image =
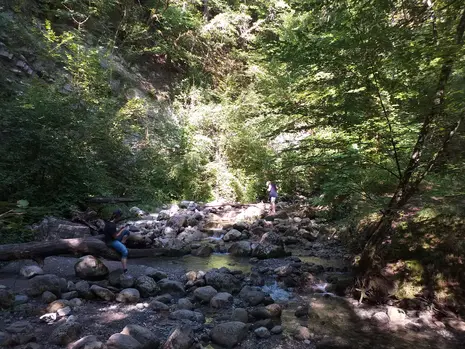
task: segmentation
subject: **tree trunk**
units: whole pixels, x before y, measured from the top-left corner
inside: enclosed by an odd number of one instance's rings
[[[22,259],[36,259],[41,260],[48,256],[61,255],[72,255],[76,256],[89,255],[99,256],[111,260],[120,260],[121,256],[114,250],[106,245],[103,241],[95,237],[91,238],[64,239],[42,242],[36,242],[0,245],[0,261],[8,261]],[[152,248],[150,249],[128,249],[129,253],[128,258],[158,257],[167,254],[164,249],[157,248],[157,249]]]

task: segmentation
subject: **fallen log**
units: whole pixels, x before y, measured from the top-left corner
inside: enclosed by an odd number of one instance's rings
[[[63,239],[50,241],[0,245],[0,261],[7,261],[23,259],[28,259],[41,260],[46,257],[58,255],[70,255],[77,256],[90,255],[99,256],[111,260],[120,260],[120,256],[116,251],[109,247],[101,240],[102,236],[87,238]],[[129,258],[135,258],[158,257],[166,254],[166,250],[159,248],[151,248],[149,249],[128,249],[129,254]]]
[[[127,203],[140,201],[139,199],[133,198],[128,198],[108,197],[94,197],[86,200],[89,203],[113,203],[111,204],[118,203]]]

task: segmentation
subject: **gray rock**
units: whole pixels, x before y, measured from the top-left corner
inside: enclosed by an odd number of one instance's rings
[[[72,310],[71,309],[68,305],[67,307],[59,309],[57,312],[58,316],[62,317],[70,315]]]
[[[241,298],[247,304],[251,306],[255,306],[261,303],[262,303],[265,298],[266,295],[260,288],[252,286],[244,286],[240,292],[239,294],[239,298]]]
[[[29,301],[29,297],[25,295],[16,295],[14,301],[14,305],[18,305],[27,303]]]
[[[111,301],[115,299],[115,294],[106,288],[98,286],[99,285],[92,285],[90,288],[90,289],[97,297],[102,299],[106,301]]]
[[[14,345],[14,341],[13,340],[12,335],[6,332],[0,332],[0,347],[6,347]]]
[[[71,306],[74,308],[77,307],[81,306],[83,303],[83,301],[79,298],[74,298],[69,301]]]
[[[29,295],[34,297],[42,294],[46,291],[51,292],[58,296],[61,295],[61,282],[59,277],[55,275],[51,274],[47,274],[45,275],[40,275],[36,276],[29,281],[30,285],[28,292]]]
[[[243,221],[238,221],[240,222],[236,222],[233,226],[233,228],[241,232],[248,229],[249,227],[248,223],[247,223]]]
[[[171,227],[178,230],[182,227],[186,225],[187,221],[187,215],[177,214],[169,218],[166,224],[167,227]]]
[[[207,303],[218,293],[213,287],[209,286],[204,286],[206,287],[200,287],[196,289],[195,288],[194,295],[195,297],[202,302]]]
[[[127,288],[118,293],[116,297],[116,301],[122,303],[137,303],[140,299],[140,293],[137,289],[133,288]]]
[[[167,311],[169,310],[169,306],[164,303],[154,300],[151,302],[150,303],[150,308],[156,311]]]
[[[233,229],[231,229],[231,230],[227,232],[223,238],[223,240],[227,242],[230,241],[236,241],[240,239],[241,239],[242,234],[239,230]]]
[[[215,288],[219,292],[225,292],[236,293],[240,291],[241,287],[241,281],[233,275],[228,273],[224,273],[214,269],[209,271],[205,274],[205,278],[206,284],[211,286]]]
[[[388,324],[390,321],[390,319],[387,313],[385,312],[378,312],[374,314],[372,314],[374,315],[370,318],[374,321],[379,324]]]
[[[245,323],[249,322],[248,321],[248,313],[246,309],[240,308],[235,308],[232,313],[231,318],[232,321],[237,321]]]
[[[67,322],[60,325],[54,329],[49,338],[50,343],[58,345],[65,346],[77,340],[80,336],[82,327],[79,323],[73,322]]]
[[[228,252],[234,256],[248,256],[250,255],[252,250],[251,247],[251,243],[248,241],[238,241],[231,245],[229,249],[228,248]]]
[[[126,274],[122,274],[119,278],[119,286],[122,288],[129,288],[133,287],[135,283],[135,279],[132,275],[125,273]]]
[[[146,328],[136,324],[130,324],[123,329],[121,333],[125,335],[129,335],[135,339],[141,344],[143,349],[157,349],[160,345],[160,341],[157,335]]]
[[[159,212],[158,215],[157,219],[160,220],[168,220],[170,217],[170,212],[167,210],[163,210]]]
[[[177,308],[179,309],[183,309],[190,310],[194,309],[194,306],[190,300],[186,298],[182,298],[178,300],[177,304]]]
[[[211,330],[210,335],[213,342],[228,348],[232,348],[244,339],[247,335],[248,327],[244,322],[230,322],[222,323],[217,325]]]
[[[307,340],[311,338],[311,336],[310,332],[308,328],[303,326],[299,326],[296,328],[295,329],[293,334],[296,339],[301,340]]]
[[[279,326],[274,326],[271,330],[270,332],[273,334],[279,334],[283,332],[283,327],[278,325]]]
[[[79,297],[86,299],[93,299],[94,297],[94,295],[92,291],[90,291],[90,286],[88,282],[86,281],[80,281],[76,283],[76,290],[78,293]]]
[[[290,253],[285,251],[284,246],[282,245],[277,245],[262,243],[256,245],[254,249],[252,251],[252,256],[261,259],[278,258],[288,256],[290,255]]]
[[[137,278],[135,283],[135,287],[139,290],[141,296],[145,298],[149,297],[154,296],[159,293],[160,289],[160,288],[157,284],[154,279],[148,276],[143,275]]]
[[[70,291],[72,292],[67,292],[62,294],[61,297],[63,299],[70,300],[76,298],[80,297],[79,296],[79,295],[77,291]]]
[[[217,309],[230,307],[233,303],[233,299],[234,300],[232,295],[226,292],[220,292],[215,295],[210,301],[210,306]]]
[[[100,280],[105,278],[109,275],[109,271],[105,264],[99,259],[91,255],[87,255],[80,258],[78,262],[74,266],[76,276],[84,280]]]
[[[173,302],[173,296],[172,296],[169,294],[162,294],[162,295],[155,297],[154,300],[159,301],[163,303],[168,304]]]
[[[89,335],[82,338],[68,345],[67,349],[88,349],[92,348],[97,349],[94,343],[99,343],[97,337],[93,335]]]
[[[171,313],[170,316],[171,319],[180,320],[189,320],[194,322],[203,323],[205,322],[205,318],[203,314],[198,312],[193,311],[184,309],[180,309],[182,310],[177,310]]]
[[[212,247],[208,245],[203,245],[197,249],[191,251],[191,254],[195,256],[202,257],[207,257],[211,255],[214,251]]]
[[[0,288],[0,309],[6,309],[11,307],[14,303],[15,297],[14,293],[10,290],[6,288]]]
[[[33,326],[29,321],[23,320],[21,321],[17,321],[10,325],[5,328],[5,331],[12,334],[19,334],[30,333],[34,331],[34,327]]]
[[[141,343],[131,336],[124,334],[120,333],[116,333],[111,336],[106,343],[106,347],[109,349],[141,349],[143,348]]]
[[[391,322],[399,323],[403,322],[406,318],[406,314],[404,310],[393,306],[388,306],[387,309],[387,314]]]
[[[20,269],[20,274],[24,277],[29,279],[35,276],[44,274],[44,271],[39,266],[33,265],[27,265],[29,266],[25,266]]]
[[[152,278],[156,281],[159,281],[168,277],[168,275],[164,272],[156,269],[152,267],[149,267],[145,269],[144,274]]]
[[[40,224],[36,230],[40,240],[50,241],[52,240],[74,238],[82,238],[90,236],[90,229],[88,226],[52,217],[46,217]]]
[[[295,316],[297,317],[301,317],[308,316],[310,309],[308,304],[305,304],[301,306],[298,306],[295,312]]]
[[[194,343],[194,333],[191,327],[187,325],[182,326],[178,327],[171,333],[163,346],[163,349],[190,349]]]
[[[259,308],[254,308],[249,310],[250,315],[256,319],[260,320],[264,319],[268,319],[272,317],[270,312],[264,307],[257,307]]]
[[[67,281],[67,288],[68,292],[76,291],[76,286],[75,286],[74,282],[70,281]]]
[[[271,335],[269,331],[266,327],[260,327],[256,329],[255,328],[254,334],[259,338],[269,338]]]
[[[162,293],[168,293],[173,296],[176,297],[181,297],[185,295],[185,292],[183,284],[181,282],[175,281],[168,279],[163,279],[158,282],[158,286],[159,286]]]
[[[282,311],[282,307],[278,304],[274,303],[266,306],[266,308],[270,313],[271,317],[276,318],[281,317]]]

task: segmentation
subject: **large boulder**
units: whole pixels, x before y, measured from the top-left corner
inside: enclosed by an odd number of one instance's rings
[[[35,265],[29,265],[22,267],[20,270],[20,274],[24,277],[29,279],[35,276],[44,274],[44,271],[39,266]]]
[[[60,325],[54,329],[49,338],[49,342],[61,346],[65,346],[77,340],[81,333],[82,326],[78,323],[72,321],[66,322]]]
[[[124,273],[122,269],[118,269],[116,270],[115,270],[110,273],[108,278],[110,285],[117,287],[126,288],[130,288],[134,286],[135,280],[134,276],[131,275],[127,273]]]
[[[229,273],[223,272],[219,272],[221,271],[213,269],[208,271],[205,275],[206,284],[211,286],[220,292],[225,292],[236,293],[240,291],[241,287],[241,281],[233,275]]]
[[[211,331],[210,335],[213,342],[220,345],[228,348],[232,348],[240,342],[247,336],[248,328],[246,324],[242,322],[235,321],[233,322],[228,322],[219,324],[214,327]]]
[[[126,303],[137,303],[140,299],[140,293],[137,289],[133,288],[126,288],[128,289],[124,289],[116,296],[116,300],[117,302]]]
[[[80,258],[78,262],[74,266],[76,276],[84,280],[100,280],[105,278],[109,275],[109,271],[105,264],[98,258],[91,255],[87,255]]]
[[[143,349],[157,349],[160,345],[160,341],[157,335],[148,329],[139,325],[135,324],[130,324],[123,329],[121,333],[125,335],[129,335],[135,339],[141,344]]]
[[[205,321],[205,317],[202,313],[194,311],[183,309],[179,310],[177,310],[171,313],[170,316],[171,319],[180,320],[187,320],[200,323],[204,323]]]
[[[166,341],[163,346],[163,349],[190,349],[194,342],[194,334],[193,330],[190,326],[186,325],[181,325],[183,326],[178,327],[171,333]]]
[[[28,292],[29,296],[38,296],[47,291],[51,292],[60,297],[62,287],[60,278],[58,276],[51,274],[47,274],[45,275],[40,275],[36,276],[30,280]]]
[[[88,226],[80,224],[65,220],[59,219],[52,217],[46,217],[35,230],[37,231],[38,238],[43,241],[43,240],[48,241],[60,239],[79,238],[83,238],[91,235],[90,233],[90,229]]]
[[[252,250],[251,247],[251,243],[248,241],[239,241],[234,243],[233,243],[228,250],[229,253],[234,256],[248,256],[250,255]]]
[[[181,297],[185,295],[185,292],[184,285],[180,282],[168,279],[163,279],[158,282],[158,285],[162,293],[167,293],[175,297]]]
[[[231,229],[231,230],[227,232],[223,238],[223,240],[227,242],[230,241],[236,241],[241,239],[242,234],[239,230],[233,229]]]
[[[143,347],[141,343],[134,338],[132,336],[120,333],[115,333],[117,334],[113,334],[107,341],[106,344],[106,348],[109,349],[142,349]]]
[[[103,347],[103,343],[98,341],[97,337],[93,335],[88,335],[68,345],[67,349],[100,349]],[[32,348],[27,348],[30,349],[34,349]]]
[[[253,248],[252,252],[252,256],[261,259],[278,258],[288,256],[292,254],[290,253],[285,251],[284,246],[282,245],[265,244],[261,244],[259,243]]]
[[[220,292],[215,295],[210,301],[210,306],[217,309],[222,308],[226,308],[230,307],[233,303],[233,297],[230,293],[224,292]]]
[[[90,291],[90,286],[88,282],[83,280],[81,281],[80,281],[75,284],[76,290],[78,293],[79,297],[86,299],[93,299],[94,297],[94,295],[92,291]]]
[[[9,308],[14,304],[15,296],[13,292],[5,287],[1,287],[3,288],[0,288],[0,309],[5,309]]]
[[[168,275],[164,272],[159,270],[152,267],[147,267],[144,272],[144,274],[152,278],[156,281],[159,281],[168,277]]]
[[[102,299],[106,301],[111,301],[115,299],[115,295],[113,292],[106,288],[98,286],[99,285],[93,285],[90,287],[90,291],[94,293],[97,297]]]
[[[207,303],[218,293],[217,290],[210,286],[203,286],[205,287],[200,287],[196,289],[195,288],[194,295],[200,302]]]
[[[240,298],[247,304],[251,306],[255,306],[261,303],[262,303],[265,298],[266,294],[258,287],[248,286],[244,286],[240,292],[239,294],[239,298]]]
[[[160,289],[160,288],[157,284],[154,279],[148,276],[144,275],[140,276],[136,279],[135,286],[139,291],[141,296],[145,298],[148,297],[154,296],[159,293]]]
[[[166,226],[171,227],[179,231],[180,228],[186,226],[187,222],[187,216],[182,214],[177,214],[173,216],[167,221]]]
[[[188,227],[181,233],[176,237],[177,239],[182,241],[186,243],[191,243],[195,241],[201,241],[203,237],[203,233],[199,230],[195,228]]]
[[[207,257],[211,255],[214,251],[212,247],[208,245],[203,245],[198,248],[194,250],[191,251],[191,254],[195,256],[202,257]]]

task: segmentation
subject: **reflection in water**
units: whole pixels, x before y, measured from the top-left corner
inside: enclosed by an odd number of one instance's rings
[[[311,256],[298,256],[299,259],[304,263],[311,263],[325,267],[342,268],[346,266],[347,266],[344,262],[343,260],[337,259],[325,259],[317,257]]]
[[[272,283],[273,284],[263,286],[262,289],[264,292],[268,293],[275,302],[283,301],[287,301],[291,298],[291,294],[287,291],[281,288],[276,281]]]

